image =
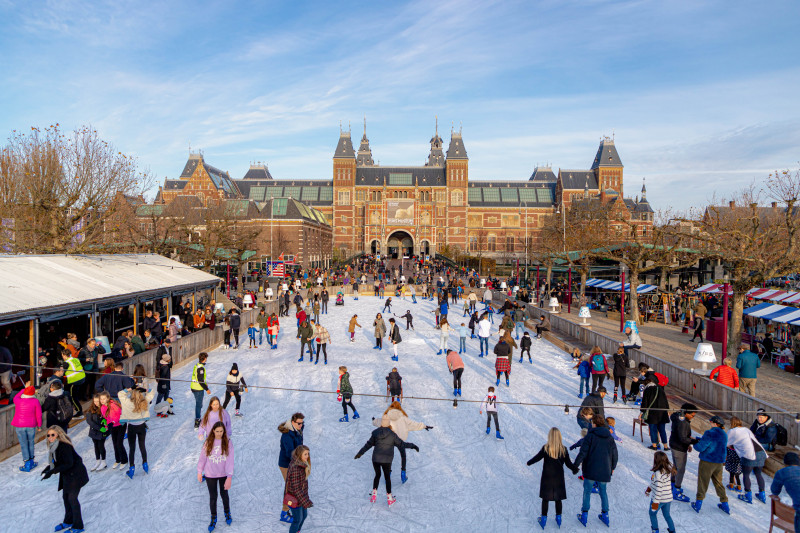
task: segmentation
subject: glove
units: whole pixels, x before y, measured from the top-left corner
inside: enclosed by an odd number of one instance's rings
[[[337,402],[341,402],[342,400],[342,396],[343,395],[339,394],[337,396]]]
[[[108,430],[108,428],[104,426],[102,427],[101,427],[99,431],[102,433],[106,433]]]
[[[433,429],[433,426],[425,426],[425,430],[428,431],[431,429]]]
[[[355,459],[357,460],[358,459],[363,455],[359,453],[360,454],[356,454],[354,458]]]
[[[42,472],[42,476],[41,480],[45,480],[50,478],[53,474],[51,470],[50,471],[49,469]]]
[[[372,417],[372,421],[376,420],[375,419],[375,417]]]

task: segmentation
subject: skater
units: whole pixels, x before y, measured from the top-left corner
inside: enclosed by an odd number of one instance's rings
[[[609,525],[609,505],[606,487],[617,465],[618,457],[616,445],[606,425],[604,417],[600,414],[596,414],[592,419],[592,427],[584,438],[574,464],[577,467],[582,465],[583,481],[583,497],[582,510],[578,517],[579,521],[585,526],[587,525],[591,496],[595,483],[601,499],[601,514],[597,516],[604,524]]]
[[[258,330],[253,323],[250,323],[247,331],[249,339],[249,348],[256,348],[257,346],[256,338],[256,334]]]
[[[29,380],[23,390],[14,397],[13,401],[15,409],[11,424],[15,429],[19,440],[24,464],[19,469],[24,472],[29,472],[39,464],[35,462],[35,432],[42,427],[42,407],[37,398],[35,388]]]
[[[328,294],[327,288],[323,288],[323,289],[320,295],[321,309],[321,314],[328,314],[328,304],[330,297],[329,292]]]
[[[416,296],[416,290],[413,284],[411,285],[409,285],[409,291],[412,299],[412,303],[415,304],[417,303]]]
[[[573,472],[573,474],[577,473],[577,468],[572,462],[566,449],[563,444],[561,431],[554,427],[549,430],[547,442],[535,456],[525,463],[530,466],[543,459],[543,466],[540,484],[539,496],[542,500],[542,509],[541,514],[537,521],[542,529],[545,529],[549,508],[549,502],[554,501],[556,514],[555,520],[560,528],[562,521],[562,503],[567,497],[564,475],[565,466]]]
[[[665,451],[669,451],[668,441],[666,435],[666,425],[669,420],[668,412],[669,406],[666,391],[658,383],[656,376],[648,376],[644,390],[641,405],[640,415],[642,422],[648,424],[650,435],[652,450],[660,450],[663,443]],[[661,444],[659,444],[659,435],[661,440]]]
[[[359,284],[357,280],[354,280],[353,285],[352,283],[353,294],[353,298],[356,302],[359,298]]]
[[[375,345],[372,349],[382,350],[382,339],[386,334],[387,329],[381,313],[378,313],[373,323],[374,331]]]
[[[102,412],[100,397],[100,393],[96,393],[93,398],[87,414],[86,421],[89,428],[89,436],[93,443],[96,462],[95,466],[90,470],[93,472],[103,470],[107,468],[106,457],[105,441],[108,435],[108,423]]]
[[[210,390],[206,382],[205,364],[209,355],[205,352],[201,352],[198,357],[198,362],[193,368],[190,387],[194,396],[195,402],[195,428],[199,428],[203,399],[203,392],[210,395]]]
[[[358,324],[357,319],[358,315],[354,314],[351,318],[349,322],[348,329],[350,336],[350,343],[355,342],[354,337],[356,327],[362,328],[360,324]]]
[[[496,439],[505,439],[501,435],[499,428],[499,424],[497,410],[495,388],[490,386],[488,389],[488,393],[486,397],[480,405],[479,414],[482,414],[485,409],[487,413],[487,423],[486,434],[490,434],[491,422],[493,417],[496,431]]]
[[[468,326],[470,330],[470,338],[474,339],[475,337],[475,329],[478,325],[479,319],[477,312],[476,311],[472,313],[472,314],[469,321]]]
[[[145,443],[147,428],[146,424],[150,417],[149,406],[155,395],[155,389],[144,393],[139,388],[122,390],[117,394],[121,408],[120,423],[127,423],[127,428],[129,468],[125,475],[132,479],[135,471],[135,456],[137,439],[142,460],[142,468],[145,473],[149,473]]]
[[[308,346],[308,351],[310,358],[310,362],[313,362],[314,356],[314,342],[315,328],[305,319],[298,328],[298,337],[301,343],[300,350],[300,357],[297,362],[301,362],[304,360],[305,350],[305,346]]]
[[[320,310],[321,310],[319,301],[317,295],[315,295],[312,307],[313,318],[315,323],[319,322]]]
[[[386,312],[387,310],[390,312],[391,312],[391,308],[392,298],[390,297],[388,297],[385,302],[382,312]]]
[[[461,396],[461,378],[464,368],[464,364],[460,356],[454,350],[448,350],[446,360],[450,372],[453,376],[453,384],[454,390],[453,392],[454,396]]]
[[[742,426],[742,421],[737,417],[731,417],[731,428],[728,433],[728,446],[733,447],[740,458],[742,469],[742,476],[744,480],[744,494],[737,498],[748,503],[752,503],[753,499],[750,476],[751,472],[755,474],[758,487],[758,491],[755,496],[761,503],[766,503],[765,483],[762,472],[767,456],[766,451],[748,428]]]
[[[373,431],[370,438],[355,456],[356,460],[363,456],[369,449],[374,447],[372,459],[375,475],[373,481],[373,489],[370,500],[373,504],[376,500],[378,486],[383,472],[386,489],[388,506],[394,505],[396,499],[391,492],[391,467],[394,455],[394,446],[401,450],[406,444],[390,429],[391,419],[385,414],[381,420],[380,427]],[[413,445],[417,452],[419,447]]]
[[[532,340],[530,336],[529,332],[525,331],[522,338],[521,343],[521,351],[520,358],[519,362],[522,363],[524,358],[525,353],[527,353],[529,359],[529,363],[533,364],[532,363],[532,359],[530,351],[532,344]]]
[[[773,479],[771,486],[771,498],[780,500],[779,496],[784,487],[792,500],[795,511],[794,526],[794,531],[800,531],[800,456],[794,452],[787,452],[783,461],[785,467],[777,471]]]
[[[726,493],[722,480],[723,463],[726,459],[727,436],[724,430],[724,422],[719,416],[713,415],[710,420],[712,427],[704,433],[700,439],[693,445],[699,453],[699,459],[696,501],[691,504],[692,508],[699,514],[708,488],[709,481],[712,482],[720,502],[718,506],[724,513],[731,514]]]
[[[434,428],[421,422],[411,421],[399,402],[393,400],[389,407],[385,411],[383,417],[388,417],[390,421],[390,427],[395,434],[404,442],[403,446],[398,448],[401,456],[401,483],[407,482],[406,465],[406,450],[407,448],[419,451],[418,447],[411,443],[406,442],[408,438],[408,432],[424,430],[428,431]],[[377,420],[373,417],[372,422],[374,426],[381,427],[381,423],[383,419]]]
[[[586,395],[580,407],[590,407],[594,413],[602,417],[605,419],[603,400],[607,393],[606,388],[601,386],[597,391]],[[582,421],[579,412],[578,419],[578,425],[582,428],[589,429],[591,426],[590,421]]]
[[[499,386],[500,382],[501,374],[505,374],[507,386],[510,386],[510,381],[509,376],[511,367],[510,362],[510,358],[512,351],[511,347],[507,342],[507,337],[503,336],[500,339],[494,349],[494,353],[496,356],[495,369],[497,380],[496,385]]]
[[[121,407],[118,401],[112,399],[108,392],[100,392],[101,414],[106,419],[110,432],[115,458],[115,463],[112,467],[114,470],[128,463],[128,456],[124,444],[124,438],[127,431],[127,424],[120,424],[121,411]]]
[[[405,314],[400,316],[394,315],[397,317],[402,319],[406,319],[406,330],[410,329],[414,331],[413,322],[413,317],[410,312],[410,310],[407,310]]]
[[[304,445],[298,445],[292,453],[290,465],[287,472],[287,476],[284,494],[284,502],[291,502],[291,525],[289,533],[298,533],[307,517],[309,508],[313,507],[313,503],[310,499],[308,493],[308,478],[310,474],[310,451],[308,447]]]
[[[221,403],[219,398],[215,396],[210,399],[205,413],[201,419],[201,423],[198,429],[198,439],[204,441],[210,433],[211,429],[216,422],[221,422],[225,425],[226,435],[230,438],[232,437],[231,426],[231,418],[225,409],[221,407]]]
[[[599,387],[597,386],[602,386],[605,379],[609,372],[606,358],[599,347],[596,346],[591,349],[590,362],[592,369],[592,393]]]
[[[292,414],[290,419],[278,426],[278,430],[281,434],[280,443],[280,451],[278,465],[282,476],[286,482],[288,469],[291,462],[292,454],[297,447],[303,445],[303,437],[304,415],[299,412]],[[284,501],[280,517],[280,521],[288,523],[292,523],[292,518],[289,512],[289,508]]]
[[[241,323],[241,318],[236,308],[232,308],[229,312],[231,330],[235,345],[234,348],[238,349],[239,345],[239,338]],[[213,324],[210,328],[213,329]]]
[[[674,467],[670,462],[665,452],[657,451],[654,456],[650,486],[645,490],[646,494],[650,495],[650,507],[649,514],[651,523],[651,527],[654,532],[658,531],[658,513],[660,510],[667,524],[668,533],[675,533],[675,527],[670,514],[670,508],[673,497],[671,490],[671,477],[675,471]]]
[[[617,353],[613,355],[614,363],[613,371],[614,381],[614,390],[613,403],[616,403],[618,396],[618,391],[621,390],[622,398],[625,404],[627,401],[627,396],[625,387],[626,383],[627,370],[629,367],[629,358],[627,353],[621,344],[618,348]]]
[[[614,440],[618,442],[622,442],[621,438],[617,436],[616,431],[616,427],[615,429],[616,422],[615,418],[611,417],[606,417],[606,424]]]
[[[524,306],[518,304],[514,309],[512,313],[512,317],[515,325],[515,334],[516,340],[519,340],[521,331],[523,334],[525,331],[524,323],[525,319],[525,311]]]
[[[258,328],[258,344],[260,347],[263,343],[264,336],[269,337],[268,329],[269,323],[269,317],[266,313],[264,308],[261,308],[257,316],[256,321]]]
[[[299,328],[303,322],[307,321],[307,315],[305,311],[301,308],[299,304],[297,305],[296,306],[296,311],[297,327]],[[298,332],[298,337],[296,338],[299,338],[299,334]]]
[[[684,495],[682,488],[682,483],[686,468],[688,452],[691,446],[697,443],[697,439],[692,437],[691,425],[691,420],[696,416],[697,408],[694,404],[688,403],[684,403],[679,411],[674,412],[670,417],[672,425],[669,441],[675,472],[673,482],[673,499],[682,502],[689,502],[690,498]]]
[[[327,345],[331,342],[331,338],[329,333],[327,329],[320,324],[316,324],[315,328],[316,332],[316,339],[317,345],[315,365],[319,363],[320,352],[324,353],[324,364],[327,365]]]
[[[222,326],[223,332],[223,344],[226,349],[231,348],[231,335],[230,316],[226,316],[223,320]]]
[[[203,445],[197,464],[197,480],[201,483],[205,480],[208,488],[211,519],[208,529],[209,533],[215,529],[217,518],[217,498],[219,493],[223,503],[223,508],[227,525],[231,525],[232,519],[228,492],[231,487],[234,468],[234,448],[233,443],[228,437],[224,424],[216,421]]]
[[[270,345],[271,349],[277,349],[277,340],[280,327],[279,317],[273,312],[270,316],[267,323],[268,331],[268,342]]]
[[[469,330],[465,325],[465,323],[461,323],[460,327],[458,328],[459,340],[459,354],[466,353],[466,340]]]
[[[349,374],[346,366],[339,366],[339,385],[337,392],[341,399],[344,416],[338,420],[341,422],[349,422],[347,405],[353,409],[353,420],[361,418],[352,402],[353,390],[349,378]]]
[[[221,409],[225,410],[231,398],[235,397],[236,401],[235,412],[235,416],[242,416],[240,412],[241,398],[241,391],[248,392],[246,382],[239,371],[237,363],[234,362],[230,371],[226,379],[226,396]]]
[[[449,337],[451,330],[447,317],[443,316],[440,321],[439,350],[436,355],[441,355],[447,351],[447,345]]]
[[[480,347],[480,352],[479,357],[489,356],[489,349],[488,340],[491,334],[491,324],[488,317],[488,313],[484,312],[478,324],[478,335]]]
[[[584,392],[588,395],[590,391],[590,387],[589,382],[591,374],[591,367],[588,356],[580,358],[573,369],[577,369],[577,373],[580,381],[578,398],[583,398]]]
[[[63,490],[63,497],[65,512],[63,522],[55,527],[55,531],[69,531],[73,533],[81,533],[85,532],[81,512],[81,507],[78,499],[81,488],[89,482],[89,477],[80,455],[75,451],[72,442],[60,426],[50,426],[46,433],[46,445],[48,452],[48,466],[41,472],[42,480],[48,479],[55,474],[59,474],[58,490]]]
[[[389,329],[389,337],[391,341],[394,355],[393,354],[392,360],[397,361],[399,360],[398,353],[398,345],[402,340],[399,328],[396,323],[394,317],[389,319],[390,324]]]
[[[436,306],[430,313],[434,314],[435,316],[435,329],[439,329],[440,317],[440,310],[439,306]]]
[[[465,317],[468,316],[468,315],[470,311],[469,301],[465,299],[464,301],[463,310],[463,315],[461,316]]]
[[[737,492],[742,492],[741,479],[742,467],[739,455],[735,449],[730,446],[726,448],[726,457],[724,465],[724,470],[729,473],[729,482],[727,486],[727,489]]]
[[[156,375],[158,376],[156,380],[157,385],[156,386],[157,393],[156,404],[168,399],[171,385],[171,373],[172,363],[170,353],[163,353],[158,365]]]
[[[398,372],[396,367],[393,367],[391,372],[386,377],[388,395],[391,397],[391,402],[402,402],[402,378]]]

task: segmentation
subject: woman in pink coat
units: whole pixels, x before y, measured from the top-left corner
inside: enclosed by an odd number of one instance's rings
[[[19,394],[14,397],[15,412],[12,420],[11,425],[15,427],[21,449],[24,465],[20,467],[20,471],[29,472],[37,466],[34,457],[35,434],[37,429],[42,427],[42,411],[40,402],[36,397],[36,390],[29,381],[25,389]]]

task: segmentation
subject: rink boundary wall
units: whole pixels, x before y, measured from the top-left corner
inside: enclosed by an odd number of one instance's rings
[[[694,373],[676,364],[666,361],[641,350],[632,349],[628,351],[632,361],[646,363],[657,372],[664,374],[669,378],[669,385],[684,394],[688,399],[694,398],[717,409],[725,411],[739,411],[738,416],[748,424],[755,419],[756,411],[760,408],[776,413],[771,418],[787,429],[789,446],[797,446],[800,442],[800,425],[795,420],[795,415],[779,407]],[[538,320],[540,314],[549,316],[552,329],[562,334],[578,340],[590,346],[598,346],[606,355],[615,353],[621,340],[605,336],[579,324],[566,319],[559,313],[554,313],[530,304],[525,304],[530,317]],[[506,296],[495,295],[493,300],[501,305],[505,300]],[[723,418],[730,418],[733,413],[723,413]]]
[[[218,325],[213,331],[207,328],[178,339],[172,346],[173,367],[179,367],[196,359],[200,352],[213,350],[222,344],[223,336],[222,327]],[[0,460],[4,460],[20,451],[15,428],[11,424],[15,410],[13,403],[0,410]],[[123,361],[125,374],[132,375],[136,364],[142,364],[146,371],[147,376],[155,376],[156,356],[157,348],[140,353]],[[247,325],[251,322],[255,323],[255,319],[258,313],[258,309],[241,311],[241,326],[240,330],[246,339]],[[266,308],[267,314],[278,311],[278,304],[274,300],[260,303]],[[36,439],[37,443],[44,438],[45,430],[37,432]],[[189,384],[178,384],[182,386]]]

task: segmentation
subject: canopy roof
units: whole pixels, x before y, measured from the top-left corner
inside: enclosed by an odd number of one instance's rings
[[[586,285],[589,287],[613,291],[620,291],[622,284],[619,282],[608,280],[602,280],[594,278],[587,280]],[[636,293],[646,293],[657,289],[657,286],[646,284],[641,284],[637,286]],[[630,290],[630,283],[625,283],[625,290],[626,292]]]
[[[179,294],[214,287],[221,279],[197,269],[155,254],[79,255],[0,255],[0,322],[6,323],[23,319],[74,316],[90,313],[95,305],[102,309],[128,305],[137,301],[147,301],[167,296],[171,292]]]

